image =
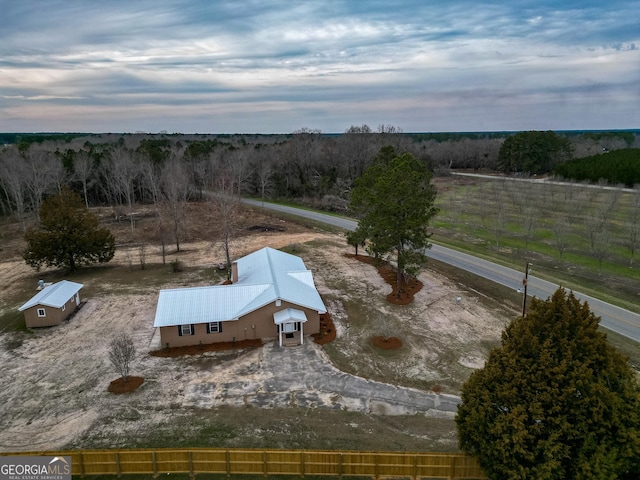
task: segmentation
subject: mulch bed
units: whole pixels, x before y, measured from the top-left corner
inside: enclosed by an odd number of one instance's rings
[[[111,393],[116,394],[120,394],[129,393],[134,391],[143,384],[143,377],[129,376],[126,382],[125,382],[123,377],[118,378],[118,379],[111,382],[107,390]]]
[[[398,349],[402,347],[402,341],[396,337],[391,337],[377,336],[373,338],[373,344],[377,347],[386,350],[393,350]]]
[[[352,258],[362,262],[376,267],[380,275],[392,288],[392,292],[386,297],[388,302],[397,305],[407,305],[413,302],[415,294],[420,291],[423,286],[422,282],[415,278],[411,277],[408,282],[402,283],[399,296],[397,293],[397,271],[388,262],[366,255],[343,254],[345,257]]]
[[[205,352],[232,350],[239,349],[258,348],[262,346],[262,341],[259,339],[253,339],[249,340],[245,340],[232,342],[223,342],[208,344],[186,346],[165,348],[149,352],[149,354],[153,356],[167,358],[188,355],[196,355]]]
[[[320,315],[320,332],[311,335],[314,339],[315,344],[324,345],[333,341],[336,337],[336,332],[334,324],[329,313],[328,312]]]

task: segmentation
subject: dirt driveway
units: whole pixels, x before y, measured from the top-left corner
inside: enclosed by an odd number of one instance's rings
[[[433,416],[454,416],[460,398],[450,395],[441,395],[369,380],[343,372],[335,368],[319,346],[309,342],[297,347],[282,348],[275,342],[271,342],[234,360],[206,369],[204,374],[186,386],[181,397],[183,405],[204,408],[223,406],[273,408],[285,406],[305,408],[331,408],[383,415],[412,415],[418,413]]]
[[[324,348],[310,343],[297,348],[279,349],[273,342],[253,351],[209,352],[196,357],[162,358],[147,355],[154,335],[153,323],[158,288],[151,285],[101,285],[100,294],[89,298],[72,320],[56,327],[36,330],[31,335],[13,332],[0,334],[0,362],[2,366],[0,397],[0,451],[27,451],[64,448],[91,430],[104,437],[116,437],[126,429],[141,431],[159,425],[184,408],[214,408],[222,405],[343,409],[383,415],[419,414],[451,417],[458,401],[455,388],[473,369],[481,365],[490,346],[495,343],[511,312],[488,309],[480,299],[428,271],[421,278],[425,286],[412,306],[393,308],[383,300],[387,287],[372,267],[341,256],[347,249],[342,237],[321,232],[273,233],[242,240],[235,246],[238,257],[265,245],[280,248],[289,245],[289,251],[300,255],[314,272],[315,280],[336,325],[338,339]],[[109,337],[122,331],[132,334],[139,354],[131,373],[145,378],[144,384],[133,394],[117,396],[107,392],[108,383],[117,377],[108,361]],[[207,268],[217,263],[207,242],[186,244],[180,261]],[[387,326],[403,338],[406,344],[397,352],[376,352],[368,338]],[[19,258],[3,262],[0,280],[9,293],[14,272],[25,270]],[[174,283],[162,287],[203,284],[200,279],[183,277]],[[135,412],[120,421],[113,420],[113,412]],[[114,262],[127,263],[127,252],[120,250]],[[445,387],[439,396],[430,391],[435,382]]]

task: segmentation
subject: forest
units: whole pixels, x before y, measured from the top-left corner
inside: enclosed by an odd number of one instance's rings
[[[204,190],[232,189],[234,193],[264,198],[296,199],[327,210],[345,211],[355,178],[359,177],[382,147],[390,144],[399,152],[407,152],[427,163],[436,176],[445,175],[452,169],[468,169],[487,172],[502,169],[500,163],[504,156],[503,144],[515,144],[514,140],[525,134],[492,133],[446,134],[404,134],[397,127],[382,125],[375,131],[366,125],[352,126],[340,135],[329,135],[307,128],[285,135],[79,134],[1,134],[5,144],[0,149],[0,208],[3,215],[14,214],[23,222],[28,211],[37,213],[42,196],[57,190],[65,183],[83,197],[87,205],[116,205],[122,210],[136,202],[156,203],[162,198],[168,201],[178,196],[188,200],[201,198]],[[552,134],[552,138],[561,138],[563,147],[563,161],[596,155],[605,151],[612,155],[618,150],[633,152],[627,148],[639,142],[634,134],[631,144],[628,132],[611,132],[558,135]],[[572,174],[567,169],[556,172],[569,178]],[[544,167],[528,173],[546,173]],[[536,137],[546,138],[547,132],[539,132]]]
[[[611,184],[621,184],[628,188],[632,188],[635,184],[640,184],[640,148],[628,148],[596,155],[580,159],[573,159],[558,165],[554,168],[553,173],[561,177],[594,183],[603,180]]]

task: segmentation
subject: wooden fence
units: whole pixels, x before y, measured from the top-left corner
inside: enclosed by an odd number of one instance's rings
[[[0,455],[29,455],[70,456],[72,460],[72,473],[79,476],[144,474],[156,477],[162,474],[183,473],[193,477],[199,474],[221,474],[229,476],[236,474],[266,476],[275,475],[318,476],[364,476],[377,479],[383,477],[422,479],[474,480],[487,478],[474,458],[461,454],[335,451],[286,450],[235,449],[193,449],[80,450],[45,452],[0,453]]]

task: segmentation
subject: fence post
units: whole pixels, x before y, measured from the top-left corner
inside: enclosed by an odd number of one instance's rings
[[[375,479],[378,480],[379,478],[379,455],[377,452],[374,454],[375,464],[374,471],[375,475]]]
[[[155,451],[152,451],[152,455],[153,473],[153,478],[155,479],[159,478],[158,477],[157,460]]]
[[[413,480],[417,480],[418,462],[418,456],[416,455],[414,455],[413,468]]]
[[[227,450],[225,451],[226,469],[227,473],[227,477],[230,477],[231,475],[230,453],[229,450]]]
[[[120,478],[121,476],[121,468],[120,461],[119,452],[116,452],[115,455],[116,469],[117,477]]]
[[[263,465],[263,474],[266,478],[268,476],[267,457],[266,451],[263,451],[262,453]]]
[[[301,474],[301,476],[305,477],[305,452],[303,451],[301,451],[300,456]]]
[[[451,458],[450,469],[449,479],[452,480],[454,480],[455,476],[456,458],[458,457],[454,456],[453,456],[449,458]]]
[[[80,451],[79,454],[81,476],[83,479],[85,475],[84,462],[83,451]]]
[[[189,460],[189,474],[190,478],[194,478],[195,477],[193,465],[193,453],[190,449],[188,456]]]

